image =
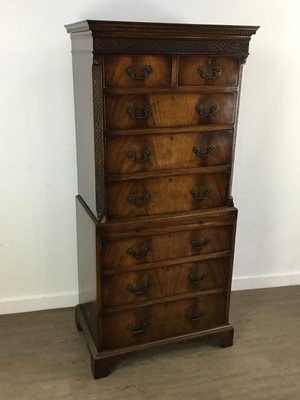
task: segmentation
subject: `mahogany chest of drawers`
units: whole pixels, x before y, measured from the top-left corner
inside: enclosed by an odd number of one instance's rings
[[[85,334],[91,356],[92,369],[95,377],[105,376],[117,359],[131,352],[167,343],[205,336],[217,336],[222,346],[231,346],[233,341],[233,329],[228,320],[237,212],[231,196],[231,181],[242,67],[248,55],[249,40],[259,27],[84,21],[66,26],[72,40],[78,172],[77,220],[79,281],[79,304],[76,308],[76,325]]]

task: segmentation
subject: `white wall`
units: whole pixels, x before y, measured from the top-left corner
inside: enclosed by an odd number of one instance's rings
[[[70,41],[63,24],[85,19],[130,20],[168,22],[262,25],[250,44],[250,56],[245,67],[240,112],[233,192],[236,205],[239,209],[239,216],[234,274],[234,288],[251,288],[283,285],[300,284],[300,216],[298,210],[300,194],[300,135],[297,127],[299,108],[300,27],[299,22],[300,8],[298,0],[279,1],[275,0],[215,0],[211,2],[198,0],[173,1],[111,0],[53,0],[49,2],[38,0],[16,0],[8,2],[1,1],[1,54],[0,73],[1,81],[0,112],[1,116],[0,183],[0,313],[15,312],[74,305],[77,300],[76,244],[75,225],[76,163]]]

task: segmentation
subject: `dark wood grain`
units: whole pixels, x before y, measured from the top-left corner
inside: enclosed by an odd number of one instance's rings
[[[232,254],[229,249],[225,251],[215,252],[203,254],[200,253],[196,255],[187,256],[182,258],[163,260],[151,262],[147,262],[146,259],[144,264],[139,264],[128,266],[126,266],[126,272],[136,272],[159,268],[172,267],[181,264],[207,262],[205,261],[215,260],[220,258],[231,257],[230,266],[232,261]],[[122,274],[125,272],[124,267],[118,267],[111,269],[102,269],[102,276],[104,277],[113,275]]]
[[[123,129],[113,129],[105,132],[105,137],[122,136],[137,135],[162,134],[187,133],[187,126],[181,126],[179,127],[170,127],[148,128],[139,128],[138,131],[135,129],[121,130]],[[188,132],[193,133],[205,132],[212,131],[210,132],[222,131],[234,128],[234,124],[214,124],[212,125],[194,125],[188,127]]]
[[[232,131],[191,133],[150,135],[108,138],[106,144],[107,174],[119,173],[134,173],[150,171],[196,168],[196,167],[211,166],[230,165],[232,154]],[[214,145],[213,151],[208,150]],[[135,157],[130,156],[133,152]]]
[[[232,171],[242,68],[248,54],[249,42],[258,27],[143,23],[99,21],[84,21],[66,26],[72,40],[76,117],[79,187],[77,210],[80,305],[76,309],[76,327],[84,331],[91,357],[92,370],[95,377],[106,377],[117,358],[134,351],[207,335],[217,336],[222,346],[232,345],[233,329],[228,322],[237,211],[233,206],[231,191]]]
[[[237,209],[234,207],[226,207],[222,208],[205,210],[190,211],[186,213],[166,215],[141,217],[139,218],[132,218],[117,220],[113,220],[106,223],[97,223],[97,234],[104,240],[109,240],[129,238],[133,236],[139,237],[143,237],[145,234],[150,236],[165,233],[178,232],[185,230],[199,229],[231,225],[235,225],[237,217]]]
[[[144,55],[139,56],[139,55],[108,55],[104,57],[105,79],[105,86],[130,87],[139,87],[166,86],[170,86],[171,84],[172,58],[164,56]],[[140,79],[135,79],[130,75],[127,72],[128,67],[132,67],[135,72],[135,76]],[[142,79],[145,74],[145,68],[150,66],[151,70],[144,79]]]
[[[238,83],[240,64],[239,59],[227,57],[193,56],[181,56],[179,59],[179,67],[178,84],[182,86],[193,86],[197,85],[202,86],[217,86],[221,85],[228,86],[237,85]],[[204,78],[199,72],[199,67],[206,71],[203,72]],[[216,74],[215,68],[220,68],[220,75]],[[211,79],[207,78],[205,80],[205,77],[211,77]]]
[[[96,226],[94,221],[84,208],[78,198],[76,204],[77,234],[78,275],[79,293],[79,301],[81,305],[81,309],[92,336],[95,343],[98,343],[98,331],[97,312],[99,303],[98,302],[97,294],[98,270],[94,267],[97,262],[97,245]],[[79,329],[80,324],[78,319],[76,319],[76,325]]]
[[[231,244],[231,225],[222,227],[198,229],[176,232],[167,234],[155,235],[140,237],[134,237],[126,239],[110,240],[103,243],[103,268],[112,268],[123,267],[170,259],[175,259],[202,254],[213,253],[230,250]],[[145,247],[150,248],[145,256],[140,258],[136,258],[127,253],[128,249],[132,248],[138,252],[142,252]],[[200,250],[192,246],[191,241],[195,240],[203,243],[207,237],[212,240]]]
[[[148,87],[143,86],[137,87],[132,86],[122,87],[107,87],[103,88],[103,93],[109,95],[129,95],[131,94],[136,95],[162,94],[189,94],[194,93],[199,94],[199,92],[203,93],[230,93],[238,91],[238,86],[226,86],[218,85],[214,86],[204,85],[200,87],[199,85],[187,86],[178,86],[177,77],[178,79],[178,73],[173,81],[171,88],[169,87],[158,86],[152,87],[148,86]],[[174,69],[172,69],[172,73],[174,74]],[[176,68],[176,66],[173,67]]]
[[[132,304],[158,298],[170,297],[175,295],[208,290],[218,288],[227,287],[228,274],[230,263],[230,258],[221,258],[203,262],[175,265],[168,267],[112,275],[103,278],[103,304],[104,308],[113,307],[125,304]],[[135,293],[131,288],[143,293]],[[114,292],[114,296],[110,295]]]
[[[226,124],[232,124],[234,120],[236,93],[216,94],[178,94],[174,93],[173,95],[156,95],[152,94],[148,95],[125,96],[111,96],[107,95],[105,99],[106,111],[106,129],[118,129],[166,127],[171,127],[193,125]],[[151,111],[146,119],[136,119],[129,116],[127,109],[132,106],[136,111],[138,117],[143,116],[145,107],[150,107]],[[217,105],[218,109],[215,114],[209,117],[201,117],[196,110],[196,106],[202,106],[204,111],[208,114],[212,105]]]
[[[134,36],[153,38],[159,37],[160,38],[165,36],[175,38],[181,37],[185,39],[194,37],[203,38],[205,37],[210,38],[215,37],[220,40],[232,36],[235,38],[251,37],[251,35],[255,34],[259,26],[239,25],[196,24],[172,23],[142,22],[95,20],[84,20],[78,22],[72,23],[65,26],[68,33],[73,34],[90,31],[90,30],[99,37],[117,37],[117,38]]]
[[[191,300],[183,300],[150,307],[143,308],[120,313],[114,313],[106,315],[103,320],[104,346],[107,349],[132,345],[139,344],[164,338],[181,335],[204,329],[212,328],[226,323],[225,316],[225,294],[221,294],[198,298]],[[188,315],[190,312],[193,317],[202,311],[206,313],[197,321],[191,321]],[[133,333],[127,328],[131,325],[134,331],[142,330],[142,327],[147,323],[142,333]]]
[[[221,174],[230,175],[231,169],[231,165],[224,165],[220,166],[206,166],[191,168],[182,168],[167,170],[147,171],[136,173],[130,173],[124,174],[120,173],[116,174],[107,174],[106,179],[107,183],[113,182],[130,181],[137,181],[146,179],[151,178],[167,178],[183,176],[190,175],[200,175],[198,176]]]
[[[229,179],[230,175],[227,173],[223,174],[207,174],[197,175],[175,176],[167,178],[157,178],[119,182],[112,182],[107,185],[108,207],[108,218],[119,218],[168,213],[178,213],[190,210],[205,209],[226,206],[228,197]],[[133,205],[127,199],[133,195],[137,203],[141,203],[145,193],[150,196],[146,204],[140,205]],[[195,199],[191,193],[192,189],[196,189],[201,197],[205,196],[206,191],[210,190],[209,194],[201,200]]]

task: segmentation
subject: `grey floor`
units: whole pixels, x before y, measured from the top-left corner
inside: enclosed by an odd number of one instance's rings
[[[275,400],[300,400],[300,286],[236,292],[232,295],[231,322],[235,328],[235,342],[233,347],[222,349],[212,340],[207,342],[196,340],[135,354],[120,362],[108,378],[94,381],[90,371],[88,353],[83,336],[74,327],[72,309],[64,309],[12,315],[0,316],[0,400],[34,400],[61,399],[88,400],[92,399],[107,400],[141,400],[145,399],[178,400],[198,399],[209,400],[258,400],[262,399]]]

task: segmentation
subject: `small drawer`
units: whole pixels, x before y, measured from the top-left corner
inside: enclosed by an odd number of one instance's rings
[[[229,257],[193,263],[183,264],[160,268],[123,273],[114,275],[104,276],[102,280],[102,296],[104,308],[130,304],[187,293],[227,287],[230,262]]]
[[[178,84],[181,86],[217,86],[221,85],[226,86],[234,86],[238,84],[239,76],[239,60],[235,58],[201,56],[182,56],[179,60],[179,65]]]
[[[172,94],[127,95],[113,96],[108,94],[105,98],[106,122],[106,129],[135,129],[152,128],[173,127],[203,125],[220,124],[233,124],[234,118],[236,99],[236,92],[231,93],[179,94],[170,95]]]
[[[199,167],[230,165],[232,154],[232,130],[226,131],[212,132],[169,134],[111,137],[107,138],[106,145],[107,170],[108,174],[131,173],[165,170],[194,168]]]
[[[170,86],[171,82],[172,61],[171,57],[166,56],[146,55],[107,55],[104,60],[105,84],[108,87],[139,87]]]
[[[134,237],[123,239],[114,239],[102,242],[102,264],[104,269],[119,268],[124,268],[138,265],[177,259],[231,250],[232,225],[190,230],[160,234],[139,237]]]
[[[133,309],[124,311],[108,313],[103,318],[103,345],[105,349],[109,349],[122,347],[149,342],[196,332],[226,324],[226,293],[212,295],[199,297],[194,299],[175,301],[152,306]]]
[[[114,219],[141,216],[146,216],[167,213],[178,213],[191,210],[205,209],[226,206],[228,200],[230,175],[229,173],[212,173],[208,174],[198,174],[178,176],[142,179],[114,182],[107,183],[107,195],[108,219]]]

